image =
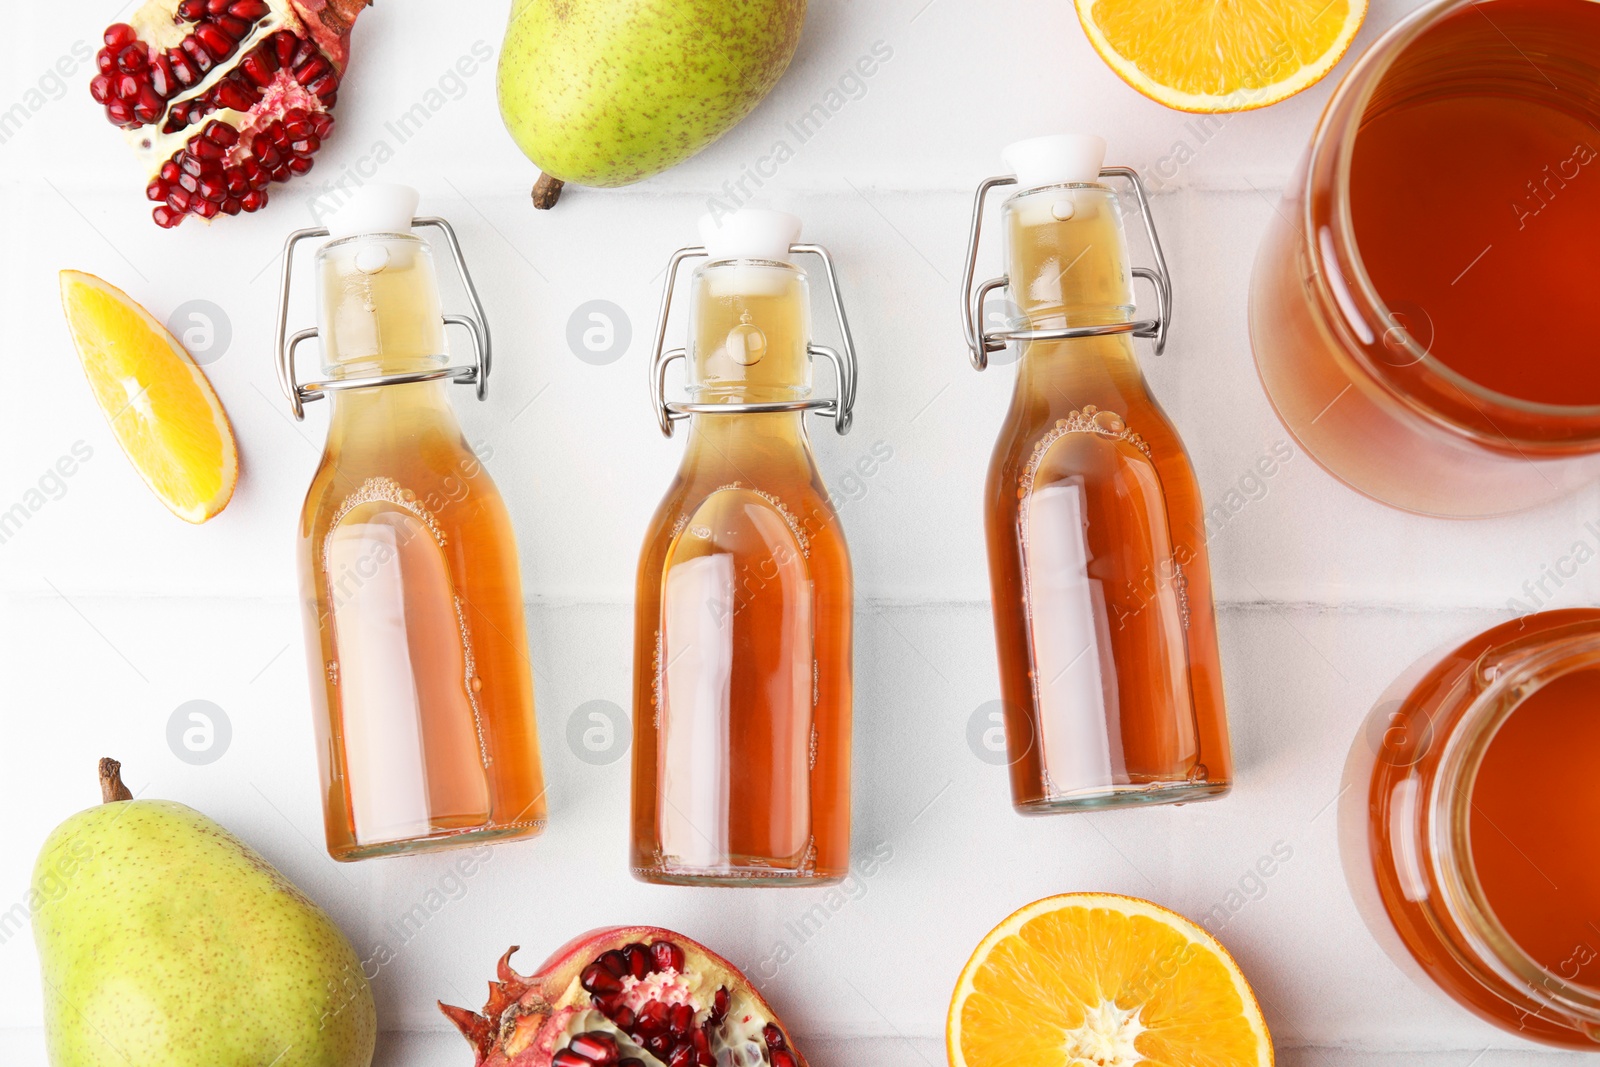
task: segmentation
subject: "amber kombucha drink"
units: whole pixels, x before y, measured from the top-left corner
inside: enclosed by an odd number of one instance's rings
[[[633,870],[642,880],[673,884],[752,885],[819,884],[842,878],[849,866],[852,602],[850,562],[842,530],[816,465],[802,411],[734,411],[733,406],[794,401],[810,396],[809,307],[806,274],[790,262],[732,259],[710,261],[694,274],[688,363],[691,400],[704,407],[691,416],[683,462],[651,525],[639,564],[636,606]]]

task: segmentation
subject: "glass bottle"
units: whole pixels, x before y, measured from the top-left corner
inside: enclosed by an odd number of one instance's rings
[[[1339,796],[1339,839],[1347,882],[1367,926],[1392,959],[1410,976],[1506,1031],[1544,1044],[1600,1052],[1600,937],[1593,918],[1600,903],[1600,859],[1590,843],[1600,811],[1593,770],[1600,758],[1600,610],[1584,608],[1537,613],[1505,622],[1446,651],[1425,656],[1399,677],[1378,700],[1351,747]]]
[[[977,191],[962,311],[974,363],[983,370],[990,352],[1021,344],[1014,396],[993,452],[985,501],[992,594],[1014,806],[1025,815],[1212,798],[1228,792],[1232,773],[1201,499],[1192,467],[1179,437],[1146,386],[1135,356],[1132,337],[1148,335],[1164,346],[1171,289],[1142,187],[1130,169],[1101,169],[1105,143],[1098,137],[1067,135],[1023,141],[1005,150],[1015,176],[987,179]],[[1003,204],[1007,276],[973,287],[985,197],[991,189],[1014,184],[1020,189]],[[1119,199],[1101,177],[1126,177],[1136,193],[1159,269],[1131,268]],[[1002,287],[1009,290],[1008,329],[982,333],[983,300]],[[1133,277],[1151,281],[1161,308],[1154,320],[1134,321]]]
[[[652,374],[658,418],[669,437],[677,420],[690,423],[683,462],[646,535],[639,567],[636,602],[632,870],[643,881],[683,885],[817,885],[841,880],[849,867],[853,588],[844,534],[818,469],[804,420],[808,409],[833,416],[840,434],[848,430],[855,387],[854,358],[830,260],[819,246],[798,245],[799,219],[777,212],[744,209],[721,221],[703,220],[705,247],[678,251],[669,267]],[[821,257],[844,341],[842,352],[810,343],[809,277],[791,258],[799,252]],[[692,275],[689,348],[662,353],[678,266],[686,257],[706,257]],[[814,356],[833,361],[840,391],[837,400],[811,399]],[[679,357],[686,363],[690,403],[664,400],[665,368]]]
[[[412,233],[417,193],[401,187],[368,185],[323,231],[300,231],[286,247],[279,343],[279,372],[297,419],[304,403],[329,395],[332,408],[326,449],[306,498],[299,527],[301,578],[328,851],[338,861],[445,848],[539,834],[546,812],[516,546],[507,510],[492,480],[463,434],[446,391],[451,382],[474,383],[483,397],[489,365],[488,330],[453,232],[441,219],[415,219],[445,235],[478,318],[443,315],[431,246]],[[331,236],[316,257],[320,328],[285,337],[294,246],[303,238]],[[312,336],[320,339],[326,381],[298,384],[293,350]],[[445,324],[469,326],[477,355],[475,366],[450,366]]]

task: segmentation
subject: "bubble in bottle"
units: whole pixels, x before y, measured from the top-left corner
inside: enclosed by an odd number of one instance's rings
[[[1125,431],[1126,425],[1122,418],[1114,412],[1108,411],[1101,411],[1094,415],[1093,420],[1096,427],[1103,432],[1110,434],[1119,434]]]
[[[742,316],[741,324],[730,330],[725,343],[725,351],[734,362],[742,366],[753,366],[763,358],[767,350],[767,340],[763,331],[751,323],[751,314],[746,310]]]

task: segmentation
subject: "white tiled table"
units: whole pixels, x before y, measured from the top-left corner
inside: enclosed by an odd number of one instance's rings
[[[435,998],[476,1005],[505,945],[526,945],[525,968],[575,931],[622,920],[661,923],[706,939],[754,971],[822,1066],[940,1064],[948,990],[971,945],[1013,907],[1054,891],[1103,890],[1146,896],[1198,918],[1220,903],[1261,854],[1283,841],[1294,856],[1221,932],[1261,994],[1284,1064],[1458,1067],[1573,1062],[1508,1038],[1408,983],[1367,936],[1343,889],[1331,810],[1346,749],[1372,698],[1416,655],[1509,615],[1508,600],[1589,532],[1600,507],[1595,491],[1515,519],[1452,524],[1391,513],[1343,489],[1298,452],[1216,535],[1212,545],[1239,779],[1229,800],[1195,807],[1024,821],[1010,813],[1003,773],[968,750],[968,718],[997,695],[980,519],[982,471],[1010,386],[1010,371],[970,372],[960,340],[956,296],[971,188],[1011,139],[1066,128],[1104,132],[1114,161],[1164,173],[1154,207],[1176,275],[1176,321],[1168,356],[1145,361],[1155,389],[1187,440],[1209,501],[1241,486],[1259,457],[1285,438],[1258,387],[1247,344],[1244,304],[1254,245],[1332,84],[1206,130],[1126,89],[1091,53],[1065,0],[816,0],[794,70],[750,121],[696,161],[638,188],[603,195],[574,189],[556,212],[536,215],[526,200],[533,173],[499,127],[490,68],[446,88],[445,104],[404,144],[389,128],[479,42],[497,49],[505,5],[389,0],[365,17],[335,136],[314,171],[260,215],[162,234],[148,222],[139,176],[85,92],[86,73],[8,132],[0,153],[7,221],[3,280],[8,388],[0,390],[0,512],[81,440],[94,456],[0,548],[0,810],[0,1063],[43,1064],[37,967],[30,936],[2,923],[25,892],[36,847],[55,822],[95,800],[94,759],[116,754],[140,793],[192,803],[240,833],[330,909],[363,951],[439,882],[446,859],[402,859],[339,867],[323,855],[295,582],[293,524],[322,443],[325,408],[293,425],[277,390],[270,355],[279,242],[310,219],[318,187],[387,142],[396,155],[381,177],[419,185],[426,209],[454,220],[487,300],[499,347],[490,403],[457,397],[470,438],[486,444],[519,528],[552,807],[552,829],[537,843],[506,848],[405,946],[377,980],[385,1064],[465,1064],[468,1054],[433,1008]],[[888,847],[893,859],[822,927],[796,933],[819,894],[655,889],[624,873],[627,764],[587,765],[567,745],[567,719],[587,700],[629,703],[631,586],[640,536],[682,449],[660,438],[647,402],[645,363],[662,267],[712,197],[756,162],[879,41],[893,54],[766,185],[767,201],[798,211],[838,259],[863,363],[855,432],[815,434],[823,470],[835,483],[880,440],[894,452],[843,510],[858,579],[856,848]],[[56,309],[55,271],[85,268],[127,287],[162,315],[192,298],[216,302],[232,323],[232,347],[207,369],[232,414],[245,459],[239,494],[221,518],[198,530],[171,519],[132,474],[91,401]],[[118,13],[111,4],[11,5],[0,47],[0,112]],[[168,715],[192,698],[223,707],[234,729],[227,755],[205,768],[180,763],[165,742]],[[634,327],[626,357],[602,367],[576,359],[566,340],[569,316],[593,298],[620,304]],[[1594,601],[1600,568],[1584,569],[1558,592],[1557,605]],[[1363,44],[1409,5],[1377,2]],[[761,967],[782,939],[794,952],[783,968]],[[1163,163],[1182,141],[1195,156],[1181,169]]]

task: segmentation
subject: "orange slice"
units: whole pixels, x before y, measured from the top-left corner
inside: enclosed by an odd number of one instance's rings
[[[1165,1067],[1271,1067],[1274,1057],[1269,1034],[1250,985],[1221,944],[1189,920],[1144,900],[1105,894],[1071,894],[1046,898],[1019,910],[988,934],[967,962],[955,990],[946,1023],[950,1067],[1132,1067],[1137,1064]]]
[[[1193,112],[1231,112],[1260,108],[1292,96],[1322,79],[1347,51],[1366,15],[1366,0],[1075,0],[1077,14],[1093,47],[1118,76],[1144,95],[1175,109]]]
[[[63,271],[60,276],[64,311],[91,388],[124,452],[153,491],[174,514],[191,523],[203,523],[220,512],[234,493],[238,471],[237,451],[229,420],[207,378],[180,343],[157,319],[122,291],[95,276],[75,271]]]

